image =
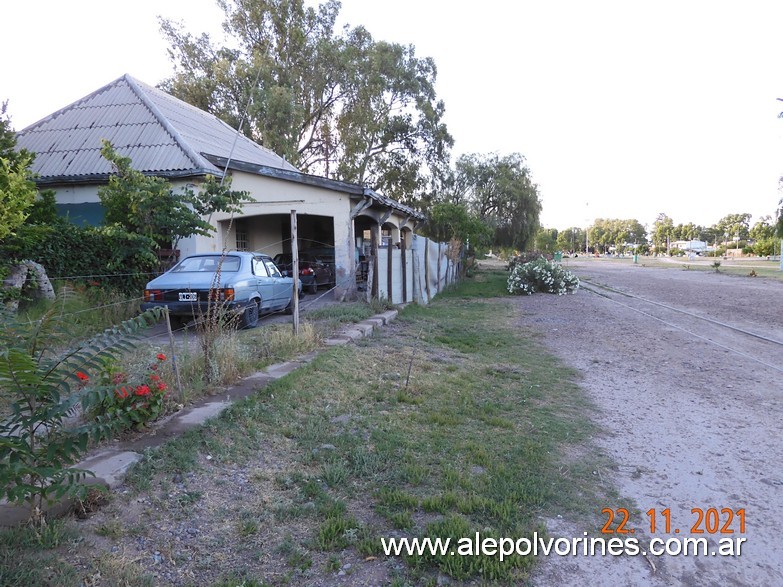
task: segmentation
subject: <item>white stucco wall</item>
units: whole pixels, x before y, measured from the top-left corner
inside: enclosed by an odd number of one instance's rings
[[[352,288],[354,284],[354,254],[353,223],[350,217],[351,207],[350,195],[319,187],[234,171],[232,175],[232,189],[249,192],[256,202],[244,203],[242,217],[248,220],[260,215],[280,214],[290,216],[291,210],[296,210],[298,215],[309,214],[333,218],[336,278],[339,289],[344,290]],[[281,244],[279,250],[275,250],[275,243],[280,241],[279,235],[268,231],[261,231],[253,235],[253,250],[263,250],[273,255],[283,249]],[[207,250],[222,250],[226,234],[218,234],[214,240],[198,236],[193,245],[198,251]],[[229,220],[230,215],[222,213],[212,217],[213,224]],[[235,236],[231,234],[227,243],[228,248],[235,248]]]

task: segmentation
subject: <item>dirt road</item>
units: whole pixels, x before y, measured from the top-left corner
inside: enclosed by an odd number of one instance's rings
[[[546,345],[584,375],[582,384],[597,406],[594,418],[605,432],[595,441],[618,465],[614,470],[598,472],[606,483],[612,483],[639,508],[626,527],[635,529],[643,551],[651,538],[707,537],[710,552],[717,552],[722,538],[746,538],[739,556],[661,556],[646,560],[642,556],[546,558],[533,582],[537,585],[783,585],[783,346],[765,339],[783,340],[783,281],[671,268],[651,268],[624,261],[587,259],[570,261],[570,269],[589,283],[574,296],[539,295],[519,298],[523,324],[542,332]],[[553,536],[579,537],[586,530],[567,518],[549,526]],[[651,535],[647,510],[656,511],[658,529]],[[662,527],[665,508],[670,510],[671,526],[669,534]],[[687,311],[690,315],[641,301],[638,297]],[[695,317],[703,317],[740,328],[736,331]],[[740,508],[745,510],[746,533],[740,533]],[[700,522],[693,508],[699,508],[707,514]],[[725,507],[735,514],[729,523]],[[733,530],[733,534],[720,534],[720,529]],[[703,534],[691,533],[694,524]],[[706,511],[717,507],[717,516]],[[756,338],[740,330],[762,335]]]

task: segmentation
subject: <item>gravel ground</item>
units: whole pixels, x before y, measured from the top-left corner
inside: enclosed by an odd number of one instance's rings
[[[783,347],[609,291],[606,286],[783,341],[782,282],[770,279],[730,276],[713,272],[652,267],[605,259],[568,260],[570,269],[590,284],[573,296],[536,295],[519,299],[523,324],[542,332],[545,344],[568,364],[583,373],[582,384],[596,405],[595,419],[604,433],[595,441],[618,465],[615,470],[598,472],[639,508],[628,524],[643,547],[651,537],[693,536],[709,538],[710,551],[717,550],[720,538],[746,538],[739,556],[663,556],[647,560],[643,557],[546,557],[533,581],[535,585],[783,585],[783,554],[779,543],[783,522],[783,436],[781,432]],[[730,526],[735,534],[690,534],[697,517],[691,508],[746,509],[746,534],[740,534],[736,516]],[[548,524],[553,536],[581,537],[586,529],[578,521],[558,519]],[[672,526],[669,535],[660,529],[662,510],[670,507]],[[651,536],[647,510],[657,510],[659,530]],[[621,504],[606,503],[601,507],[616,508]],[[729,514],[720,514],[721,528]]]

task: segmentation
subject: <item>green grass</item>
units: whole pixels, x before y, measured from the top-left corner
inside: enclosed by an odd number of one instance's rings
[[[750,277],[750,272],[755,271],[757,277],[783,280],[783,273],[780,269],[780,261],[768,261],[764,259],[750,258],[739,260],[724,260],[720,257],[716,258],[708,257],[701,257],[693,261],[688,260],[687,257],[669,259],[665,260],[651,257],[639,257],[639,265],[646,267],[667,268],[677,270],[700,271],[714,273],[713,262],[720,260],[719,273],[741,277]],[[601,263],[616,261],[618,263],[629,263],[628,259],[609,260],[601,259]]]
[[[129,486],[149,499],[165,501],[172,475],[193,471],[199,476],[199,455],[211,455],[213,468],[253,462],[268,446],[286,447],[277,457],[287,467],[267,476],[264,497],[270,515],[262,520],[238,516],[229,507],[224,514],[240,547],[263,531],[276,537],[278,552],[292,577],[333,571],[345,551],[362,557],[381,556],[380,537],[402,532],[408,536],[459,537],[475,535],[525,537],[542,530],[540,520],[557,513],[595,524],[602,505],[619,501],[611,488],[603,487],[592,471],[608,465],[590,456],[590,437],[597,432],[586,418],[592,408],[573,381],[575,374],[543,350],[532,333],[520,326],[515,305],[505,291],[505,271],[480,271],[476,277],[436,298],[428,307],[409,305],[389,332],[322,353],[308,365],[233,406],[202,428],[147,453],[128,477]],[[428,584],[441,572],[457,580],[524,582],[536,561],[531,557],[511,557],[501,562],[491,557],[405,557],[407,563],[393,579],[399,584]],[[108,523],[100,530],[110,536],[128,533]],[[202,496],[182,494],[182,510]],[[248,570],[248,577],[267,577],[261,567]],[[177,515],[163,508],[157,515]],[[251,485],[246,499],[254,500]],[[285,537],[295,526],[297,535]],[[412,375],[406,386],[408,365]]]
[[[92,564],[92,570],[86,575],[85,570],[72,564],[67,555],[83,541],[77,527],[62,520],[54,520],[38,531],[30,527],[0,529],[0,585],[7,587],[28,587],[34,585],[80,586],[85,584],[85,578],[100,579],[102,585],[125,585],[137,587],[151,587],[155,584],[153,578],[145,573],[132,562],[121,557],[98,554]],[[114,536],[115,528],[109,532]]]

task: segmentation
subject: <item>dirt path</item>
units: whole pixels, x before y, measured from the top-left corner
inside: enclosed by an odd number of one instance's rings
[[[783,517],[783,346],[776,345],[607,291],[604,285],[783,341],[783,282],[722,275],[715,273],[644,267],[626,262],[589,259],[570,263],[570,269],[594,284],[590,288],[615,300],[582,289],[575,296],[536,295],[519,299],[523,323],[543,333],[545,344],[585,376],[582,383],[597,406],[596,421],[605,432],[596,442],[618,465],[617,470],[599,472],[605,482],[616,484],[622,496],[632,499],[640,513],[629,524],[642,544],[652,538],[646,511],[656,509],[660,526],[664,508],[671,508],[671,534],[658,530],[654,537],[688,536],[697,518],[691,508],[746,509],[746,534],[738,534],[738,519],[733,520],[734,534],[701,534],[715,551],[721,538],[747,537],[739,557],[666,555],[652,559],[656,571],[643,557],[550,557],[544,561],[533,584],[726,585],[783,585],[783,549],[780,545]],[[580,537],[586,529],[565,521],[550,530],[555,536]]]

